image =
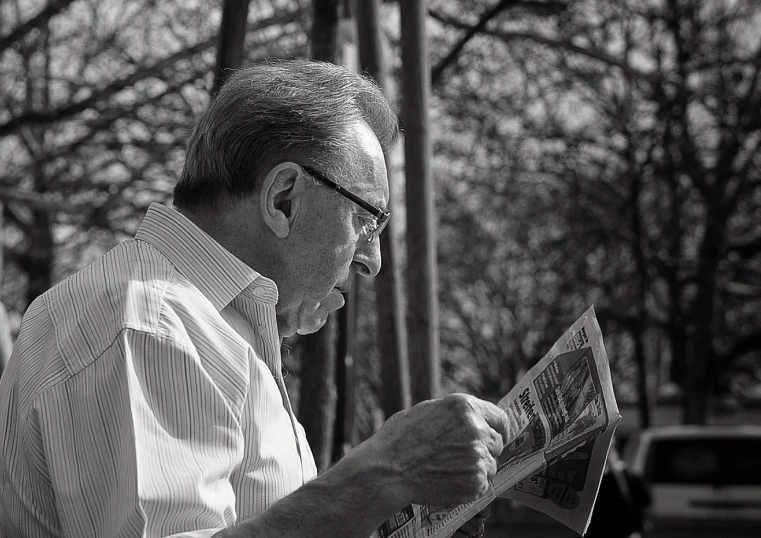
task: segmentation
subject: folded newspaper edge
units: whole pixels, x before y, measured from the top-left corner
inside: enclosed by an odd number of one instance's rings
[[[409,505],[386,521],[376,532],[377,538],[447,538],[498,496],[518,501],[550,516],[583,535],[589,523],[615,429],[621,419],[613,389],[608,361],[599,324],[592,306],[557,340],[550,350],[513,388],[498,404],[507,413],[510,423],[508,442],[498,461],[498,470],[491,482],[490,492],[480,499],[453,509],[416,505]]]

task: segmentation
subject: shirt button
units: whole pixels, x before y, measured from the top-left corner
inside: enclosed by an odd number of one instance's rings
[[[266,294],[266,290],[264,288],[258,287],[253,290],[253,294],[258,297],[262,297]]]

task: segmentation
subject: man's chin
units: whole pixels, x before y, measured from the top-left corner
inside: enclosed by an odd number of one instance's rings
[[[327,312],[321,312],[315,315],[312,319],[304,320],[300,323],[297,332],[300,335],[311,334],[316,332],[320,330],[325,324],[327,320],[328,314]]]

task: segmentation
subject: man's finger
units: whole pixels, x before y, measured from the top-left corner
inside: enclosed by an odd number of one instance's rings
[[[480,399],[474,399],[472,403],[475,409],[480,412],[487,424],[501,436],[503,445],[507,444],[509,427],[509,421],[507,415],[502,409],[495,405]]]
[[[485,444],[491,455],[496,459],[501,454],[504,449],[504,442],[502,437],[500,433],[493,429],[494,428],[489,427],[489,439],[485,440]]]

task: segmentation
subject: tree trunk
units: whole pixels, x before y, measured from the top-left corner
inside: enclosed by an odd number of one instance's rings
[[[337,40],[340,9],[340,0],[314,0],[313,5],[313,22],[311,33],[312,59],[329,62],[335,62],[338,52],[338,45]]]
[[[27,304],[31,304],[37,297],[51,288],[53,284],[53,268],[55,260],[53,229],[53,220],[47,209],[32,209],[29,230],[29,245],[24,261],[24,269],[28,276]],[[30,100],[26,103],[30,109],[50,110],[50,33],[48,20],[39,35],[41,47],[44,54],[42,83],[36,86],[32,80],[28,88]],[[39,160],[33,164],[33,179],[35,192],[42,194],[47,193],[49,183],[46,168]],[[29,145],[29,151],[36,157],[42,157],[42,150],[35,150],[34,147],[45,148],[46,127],[37,126],[29,129],[29,134],[35,141],[34,146]]]
[[[667,325],[667,337],[669,341],[671,352],[671,362],[669,366],[669,381],[681,387],[684,387],[687,368],[686,364],[687,348],[687,341],[685,331],[684,318],[680,315],[675,315],[672,309]],[[681,296],[681,284],[674,282],[670,284],[670,288],[674,288],[675,293],[670,293],[671,298],[670,301],[679,301]]]
[[[356,415],[356,383],[355,374],[357,306],[362,282],[358,279],[346,296],[346,304],[342,309],[336,312],[338,320],[339,332],[336,345],[336,356],[335,383],[336,389],[335,422],[332,455],[332,462],[336,462],[346,455],[356,443],[355,419]]]
[[[406,328],[404,324],[403,300],[401,287],[400,270],[397,253],[399,248],[395,233],[396,222],[393,218],[389,223],[386,231],[381,240],[381,254],[383,262],[381,269],[375,280],[379,351],[382,363],[382,403],[385,416],[389,417],[395,413],[411,405],[411,397]],[[372,76],[388,97],[387,65],[385,61],[380,23],[380,0],[355,0],[355,13],[358,29],[360,70]],[[385,155],[386,166],[389,174],[389,188],[393,199],[392,169],[389,155]]]
[[[336,393],[334,439],[332,457],[332,461],[336,462],[348,453],[357,443],[356,411],[357,405],[356,383],[357,347],[357,323],[359,299],[362,295],[362,279],[356,279],[352,288],[345,296],[345,306],[335,314],[338,316],[338,332],[336,348],[336,374],[335,379]],[[341,18],[337,23],[336,38],[336,51],[340,50],[340,59],[342,64],[355,70],[358,68],[356,53],[358,48],[355,22],[352,13],[352,0],[341,0],[342,5],[338,9],[342,11]]]
[[[428,107],[430,91],[430,76],[425,25],[426,19],[426,6],[423,0],[400,1],[403,104],[405,167],[407,191],[407,248],[409,355],[412,377],[412,402],[438,397],[440,388],[437,266],[436,261],[436,224],[434,212],[434,196],[431,169],[431,146]]]
[[[12,350],[12,339],[9,321],[4,304],[0,301],[0,377],[2,377],[2,373],[6,365]],[[0,284],[2,284],[4,271],[4,254],[3,250],[4,246],[0,242]],[[3,230],[3,216],[4,206],[0,201],[0,230]]]
[[[642,324],[634,330],[635,356],[635,360],[637,367],[637,376],[638,404],[640,420],[640,428],[647,428],[651,425],[648,384],[647,379],[647,356],[645,350],[644,341],[645,333]]]
[[[299,340],[300,379],[301,383],[298,412],[298,418],[305,430],[306,436],[315,458],[318,471],[322,472],[330,466],[333,446],[333,434],[335,421],[336,389],[334,381],[336,365],[336,348],[338,332],[338,321],[335,313],[331,313],[323,327],[317,332],[302,336]]]
[[[721,249],[727,217],[720,208],[714,207],[709,210],[708,222],[700,252],[700,264],[696,273],[697,291],[692,311],[692,332],[688,336],[688,364],[682,413],[682,419],[685,424],[706,424],[708,409],[707,402],[713,395],[714,383],[710,375],[710,366],[714,360],[714,326],[713,322],[718,265],[721,258]]]
[[[32,219],[30,243],[24,263],[24,269],[28,276],[29,280],[27,292],[27,304],[31,304],[37,297],[52,287],[52,269],[54,261],[54,245],[50,218],[47,211],[34,209],[32,213]]]
[[[649,283],[649,277],[645,252],[645,232],[642,222],[641,208],[642,186],[642,177],[636,170],[636,158],[629,144],[627,155],[630,171],[630,188],[631,226],[633,237],[633,247],[636,269],[636,305],[632,332],[634,337],[635,349],[635,360],[637,367],[637,379],[638,403],[641,428],[646,428],[650,426],[650,414],[647,363],[647,357],[644,340],[648,325],[647,294]]]
[[[336,357],[339,328],[338,314],[334,312],[329,315],[325,325],[316,333],[304,336],[300,339],[301,383],[298,414],[315,457],[319,472],[323,471],[330,466],[334,443],[334,431],[336,415]],[[337,52],[337,30],[340,4],[339,0],[315,0],[313,4],[314,21],[311,34],[313,55],[315,60],[330,61],[336,58]]]
[[[214,83],[212,94],[216,95],[227,77],[236,69],[242,65],[246,32],[249,0],[224,0],[217,53]]]

